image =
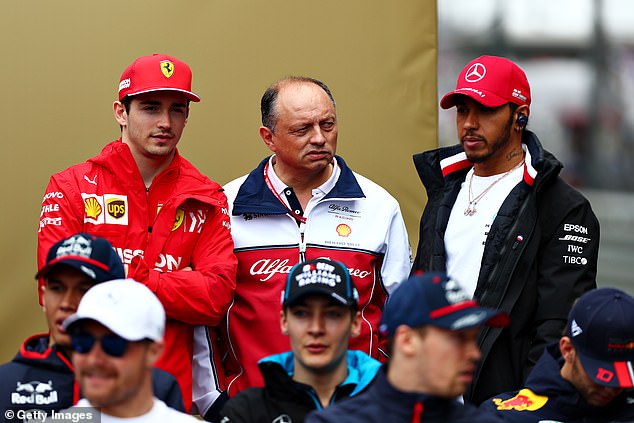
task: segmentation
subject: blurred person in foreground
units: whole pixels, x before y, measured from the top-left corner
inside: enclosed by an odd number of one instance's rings
[[[98,410],[101,423],[126,421],[143,422],[195,422],[199,419],[171,408],[153,395],[151,378],[153,365],[162,353],[165,322],[165,312],[159,300],[146,286],[131,279],[122,279],[105,282],[89,289],[81,300],[76,312],[64,321],[63,328],[71,337],[73,351],[72,360],[78,382],[84,397],[71,410],[91,408]]]
[[[388,338],[390,358],[373,383],[363,394],[309,415],[306,422],[359,422],[413,422],[496,422],[501,420],[494,414],[485,412],[469,404],[464,404],[457,400],[471,381],[476,364],[481,356],[476,340],[478,332],[483,326],[502,327],[508,324],[508,316],[495,310],[480,307],[461,288],[459,284],[442,273],[428,273],[413,276],[399,286],[387,302],[381,322],[381,329]]]
[[[421,219],[419,244],[412,271],[445,271],[483,306],[499,309],[512,317],[508,328],[485,328],[477,338],[483,357],[465,394],[465,400],[477,404],[497,393],[520,388],[530,370],[541,355],[546,345],[560,339],[573,301],[588,290],[595,288],[599,242],[599,224],[587,199],[560,178],[561,163],[542,146],[536,135],[527,129],[530,114],[531,94],[528,80],[523,70],[508,58],[482,55],[468,63],[459,75],[455,89],[444,96],[439,104],[444,110],[455,106],[458,145],[425,152],[414,156],[416,168],[426,189],[428,200]]]
[[[575,423],[590,422],[634,422],[634,398],[632,392],[634,377],[634,298],[615,288],[600,288],[584,294],[574,305],[570,313],[565,334],[558,342],[548,346],[528,377],[524,389],[496,395],[481,404],[479,408],[495,411],[508,422],[529,423],[540,421]]]
[[[336,402],[357,395],[365,389],[376,375],[380,367],[380,363],[363,352],[348,350],[348,339],[359,335],[361,317],[358,308],[358,294],[351,280],[348,270],[343,263],[321,258],[299,263],[291,270],[283,293],[280,320],[281,332],[290,339],[291,351],[263,358],[258,364],[266,387],[247,388],[230,399],[220,413],[223,423],[267,423],[281,421],[300,423],[311,410],[322,409]]]
[[[119,256],[108,241],[94,235],[80,233],[61,240],[52,246],[47,256],[46,263],[35,277],[43,279],[42,294],[42,306],[48,326],[48,333],[33,335],[26,340],[13,360],[0,367],[0,411],[36,408],[47,412],[60,410],[74,405],[82,397],[71,362],[72,345],[70,337],[62,326],[63,321],[77,310],[80,301],[89,288],[103,282],[124,277],[124,268]],[[153,368],[153,386],[154,394],[173,408],[184,410],[182,395],[176,379],[164,370]]]
[[[235,299],[227,314],[229,320],[224,328],[229,350],[225,363],[226,377],[230,396],[247,387],[264,386],[257,364],[262,357],[290,350],[289,340],[279,332],[279,299],[290,269],[299,262],[321,257],[344,262],[359,293],[359,309],[362,315],[360,335],[351,339],[350,348],[363,351],[378,359],[384,359],[383,342],[378,330],[379,319],[386,298],[409,273],[411,262],[411,251],[400,207],[396,199],[380,186],[352,170],[336,152],[338,139],[338,123],[334,98],[330,90],[323,82],[308,77],[288,77],[268,87],[261,99],[262,125],[259,130],[260,138],[274,154],[262,160],[252,172],[225,185],[231,216],[231,230],[238,262]]]

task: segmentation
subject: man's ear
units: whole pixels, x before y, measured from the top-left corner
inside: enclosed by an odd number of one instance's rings
[[[113,111],[115,119],[118,123],[118,124],[122,126],[127,125],[127,118],[128,116],[124,105],[119,101],[115,101],[113,104]]]
[[[266,145],[271,151],[275,152],[275,145],[273,141],[273,132],[268,128],[264,126],[259,127],[259,132],[260,136],[263,140]]]
[[[280,328],[283,335],[288,336],[288,324],[286,316],[286,314],[283,309],[280,312]]]
[[[399,350],[403,354],[407,356],[412,356],[416,354],[416,343],[418,340],[417,335],[414,330],[406,325],[399,325],[394,334],[394,348]]]
[[[147,358],[147,363],[149,367],[153,367],[155,363],[158,359],[163,351],[164,347],[164,343],[161,341],[154,341],[149,344]]]
[[[352,315],[351,332],[351,337],[357,337],[360,335],[361,327],[361,315],[359,311],[355,311],[357,312]]]
[[[562,336],[559,342],[560,351],[562,356],[566,362],[572,363],[574,359],[576,352],[575,347],[574,347],[570,338],[566,336]]]
[[[40,287],[41,297],[41,306],[43,311],[46,312],[46,295],[45,297],[46,289],[46,284],[44,284]]]

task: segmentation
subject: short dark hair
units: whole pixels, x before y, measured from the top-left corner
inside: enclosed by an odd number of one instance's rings
[[[313,78],[300,76],[289,76],[269,86],[264,93],[261,100],[261,105],[262,125],[270,130],[274,133],[278,117],[277,104],[277,97],[282,86],[294,82],[312,83],[318,86],[324,90],[330,99],[334,107],[336,108],[336,103],[332,94],[332,93],[327,85],[321,81]]]

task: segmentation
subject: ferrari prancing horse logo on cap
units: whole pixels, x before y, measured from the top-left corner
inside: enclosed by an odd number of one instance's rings
[[[165,60],[160,62],[161,71],[166,78],[170,78],[173,74],[174,70],[174,65],[171,61],[167,60]]]
[[[484,78],[485,74],[486,74],[486,70],[485,66],[480,63],[475,63],[468,69],[465,75],[465,79],[467,82],[474,83],[479,81]]]

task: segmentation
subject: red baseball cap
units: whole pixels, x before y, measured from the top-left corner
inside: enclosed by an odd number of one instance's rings
[[[445,109],[455,106],[457,96],[462,95],[467,96],[487,107],[498,107],[510,102],[520,105],[530,105],[531,99],[529,82],[523,70],[509,59],[495,56],[480,56],[467,64],[461,72],[457,80],[456,89],[444,95],[440,102],[440,106]]]
[[[126,96],[131,96],[154,91],[176,91],[183,92],[191,102],[200,102],[200,97],[191,91],[192,75],[191,70],[187,64],[173,57],[163,54],[154,54],[150,56],[143,56],[138,58],[130,65],[126,68],[121,76],[119,84],[119,102]]]

